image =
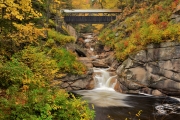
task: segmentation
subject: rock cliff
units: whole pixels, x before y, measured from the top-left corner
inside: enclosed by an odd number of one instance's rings
[[[150,94],[154,94],[158,93],[153,90],[160,91],[158,94],[161,92],[164,94],[171,95],[180,95],[180,43],[178,42],[163,42],[165,43],[156,44],[152,44],[148,45],[146,50],[142,50],[137,53],[137,54],[129,56],[129,58],[122,63],[117,69],[117,73],[119,77],[118,79],[120,83],[124,86],[124,91],[127,92],[131,92],[131,90],[138,90],[135,92],[142,91]]]

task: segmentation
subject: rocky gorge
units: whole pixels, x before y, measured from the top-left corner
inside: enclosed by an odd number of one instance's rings
[[[167,115],[167,119],[171,119],[175,117],[179,118],[179,103],[178,98],[180,89],[178,80],[180,79],[178,75],[180,66],[180,60],[178,56],[180,56],[180,43],[171,41],[158,44],[152,44],[148,45],[146,50],[142,50],[135,54],[129,56],[124,62],[120,62],[116,60],[114,53],[111,49],[106,46],[102,46],[94,43],[97,42],[91,33],[83,34],[86,36],[84,40],[85,42],[91,35],[91,40],[85,43],[84,51],[87,56],[85,57],[79,57],[78,59],[86,65],[88,69],[87,73],[83,75],[66,75],[57,80],[61,80],[61,87],[69,91],[83,96],[82,98],[86,100],[91,104],[95,105],[96,116],[95,120],[106,119],[108,113],[112,118],[118,120],[120,116],[125,119],[128,111],[132,112],[141,110],[144,111],[142,118],[145,119],[153,119],[156,115],[157,119],[161,119],[162,115]],[[97,79],[102,79],[106,79],[108,84],[104,86],[98,83]],[[103,73],[105,69],[109,74],[105,73],[105,74],[98,76],[99,72]],[[114,76],[109,79],[105,78],[108,76]],[[173,98],[168,96],[177,96]],[[113,86],[114,90],[110,87]],[[139,101],[141,105],[139,105]]]
[[[124,93],[142,93],[151,94],[157,96],[162,96],[166,95],[179,96],[180,94],[180,44],[179,42],[167,40],[161,43],[154,43],[148,45],[145,49],[140,51],[135,54],[131,54],[125,61],[121,62],[117,61],[114,54],[114,51],[108,47],[100,44],[97,39],[96,35],[92,33],[86,33],[88,34],[83,34],[76,40],[84,43],[77,47],[77,44],[73,43],[74,44],[67,45],[67,50],[68,49],[74,52],[77,50],[84,54],[83,56],[77,54],[79,61],[83,63],[87,66],[88,70],[84,75],[65,75],[59,79],[58,76],[55,80],[61,81],[61,87],[69,91],[73,90],[94,89],[93,71],[93,67],[105,68],[109,68],[112,74],[117,74],[117,82],[114,89],[119,92]],[[179,21],[180,13],[179,4],[170,19],[176,23],[180,22]]]
[[[93,73],[93,67],[105,68],[109,67],[109,71],[119,76],[115,79],[119,80],[116,84],[115,89],[116,91],[124,93],[137,93],[141,92],[145,93],[159,96],[164,95],[174,95],[176,96],[180,94],[180,78],[179,74],[180,70],[180,42],[174,42],[168,41],[170,42],[166,42],[158,44],[152,44],[148,45],[146,50],[142,50],[135,54],[130,56],[122,63],[118,62],[115,58],[114,53],[109,48],[105,46],[104,47],[94,46],[97,48],[85,47],[86,51],[87,57],[78,57],[79,61],[83,62],[88,68],[87,74],[81,75],[66,75],[60,79],[62,82],[60,86],[68,90],[73,90],[92,89],[94,88]],[[97,54],[96,49],[100,52]],[[91,43],[85,43],[89,45]],[[90,50],[94,48],[94,51]]]

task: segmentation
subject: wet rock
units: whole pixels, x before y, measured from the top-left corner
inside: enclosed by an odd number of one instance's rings
[[[92,61],[96,60],[100,57],[97,55],[89,57],[93,60]]]
[[[68,88],[72,83],[68,82],[70,83],[63,83],[60,85],[64,88]]]
[[[145,69],[140,67],[135,67],[137,68],[133,68],[129,69],[129,72],[127,73],[126,74],[128,80],[136,81],[136,83],[139,83],[144,85],[148,85],[150,83],[147,81],[148,77],[147,79],[148,75],[146,74],[148,74]]]
[[[114,60],[111,65],[111,68],[114,68],[116,70],[120,64],[121,63],[116,60]]]
[[[125,93],[132,94],[139,94],[139,90],[129,90]]]
[[[113,72],[115,72],[117,70],[111,67],[106,71]]]
[[[135,55],[130,55],[130,57],[128,57],[136,61],[141,62],[146,62],[147,61],[147,57],[146,54],[147,54],[145,50],[142,50]]]
[[[139,91],[142,93],[148,94],[152,94],[152,89],[147,87],[145,88],[143,88]]]
[[[164,96],[164,94],[158,90],[153,90],[152,93],[152,95],[157,96]]]
[[[118,92],[122,93],[123,91],[119,82],[118,80],[114,87],[114,90]]]
[[[164,94],[171,95],[180,95],[180,83],[173,81],[174,80],[166,79],[168,80],[160,81],[159,82],[149,85],[154,88],[161,89],[161,90]]]
[[[109,52],[105,54],[107,55],[106,56],[105,61],[109,66],[112,65],[112,64],[115,60],[114,52]]]
[[[155,89],[159,90],[164,94],[171,95],[179,95],[180,93],[180,43],[174,42],[167,42],[165,43],[148,45],[147,49],[141,51],[125,60],[117,69],[116,71],[119,77],[121,84],[131,90],[134,90],[146,87]],[[157,95],[161,95],[163,94],[157,92],[158,91],[154,91],[152,94]]]
[[[97,60],[92,62],[94,68],[95,67],[104,68],[108,68],[109,66],[102,60]]]
[[[85,80],[77,80],[71,84],[71,86],[73,89],[74,90],[78,90],[86,88],[86,87],[89,83],[89,81]]]
[[[92,73],[93,73],[92,69],[89,69],[86,74],[80,75],[72,75],[68,74],[64,77],[63,78],[61,77],[56,77],[54,81],[57,81],[61,82],[57,85],[60,86],[60,88],[66,89],[68,91],[75,90],[79,90],[86,89],[89,83],[93,78],[92,77]]]
[[[87,57],[79,57],[78,60],[83,63],[83,64],[87,66],[87,68],[93,68],[92,59]]]
[[[124,78],[118,78],[118,81],[120,81],[120,83],[130,90],[139,90],[139,89],[143,87],[139,84],[134,82],[133,82],[129,80],[125,80]]]
[[[104,53],[99,54],[99,59],[105,59],[107,56],[107,54],[103,52]]]
[[[124,93],[128,93],[128,88],[122,84],[118,81],[119,85],[119,89],[120,87],[122,91],[120,92]],[[116,86],[115,85],[115,87],[116,87]]]
[[[91,81],[87,84],[86,88],[87,90],[91,90],[95,88],[95,84],[94,80],[89,80]]]

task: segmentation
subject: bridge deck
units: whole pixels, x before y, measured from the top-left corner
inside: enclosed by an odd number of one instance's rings
[[[66,23],[88,23],[97,24],[104,23],[108,23],[116,19],[116,16],[65,16],[64,19]]]

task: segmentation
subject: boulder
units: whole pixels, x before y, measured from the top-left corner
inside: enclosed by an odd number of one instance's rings
[[[118,80],[114,87],[114,90],[118,92],[122,93],[123,91],[119,82]]]
[[[112,64],[115,60],[114,52],[106,52],[106,56],[105,61],[109,66],[112,65]]]
[[[78,60],[84,64],[84,66],[85,64],[87,68],[93,68],[92,61],[92,59],[87,57],[79,57]]]
[[[95,88],[95,83],[93,79],[91,80],[89,80],[91,81],[87,84],[86,89],[91,90]]]
[[[164,96],[164,94],[158,90],[153,90],[152,93],[152,95],[157,96]]]
[[[164,42],[166,43],[154,44],[148,45],[146,50],[139,51],[138,53],[132,56],[131,56],[127,59],[118,67],[116,71],[119,77],[118,78],[121,84],[130,90],[141,90],[141,88],[154,88],[150,91],[157,90],[161,92],[160,94],[156,91],[152,92],[147,92],[156,95],[163,95],[161,93],[166,94],[169,95],[180,95],[180,43],[174,42]]]
[[[150,87],[155,88],[161,90],[162,93],[169,95],[180,95],[180,83],[178,82],[172,81],[174,80],[167,79],[166,80],[160,81],[159,81],[156,83],[151,84]]]
[[[104,68],[108,68],[109,66],[102,60],[97,60],[92,62],[94,68],[95,67]]]
[[[66,76],[60,77],[55,77],[55,80],[53,81],[57,81],[61,82],[57,85],[60,86],[60,88],[62,88],[68,91],[75,90],[90,89],[89,84],[93,78],[92,76],[93,72],[93,70],[91,69],[89,69],[86,74],[80,75],[74,75],[66,74]]]

